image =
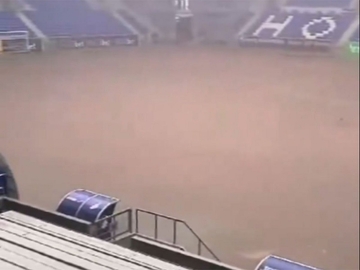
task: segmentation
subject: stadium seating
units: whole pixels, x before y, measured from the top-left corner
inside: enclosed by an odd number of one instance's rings
[[[114,4],[123,2],[126,7],[136,13],[142,17],[144,17],[149,21],[161,32],[162,36],[170,37],[174,35],[176,26],[174,21],[175,15],[175,11],[174,6],[172,1],[162,0],[153,1],[143,0],[124,0],[120,2],[114,1]],[[124,18],[128,19],[125,14],[121,14]],[[121,5],[117,6],[121,9]]]
[[[352,33],[354,19],[358,16],[356,12],[348,9],[354,0],[287,0],[281,8],[268,8],[259,16],[254,17],[254,22],[241,33],[246,37],[255,37],[260,40],[273,39],[326,40],[333,44],[337,44],[343,36],[350,37],[351,41],[359,41],[359,32]],[[85,37],[126,36],[133,35],[134,28],[141,34],[147,35],[150,30],[137,21],[134,16],[120,6],[114,9],[123,20],[112,17],[110,13],[105,11],[92,9],[85,0],[24,0],[30,8],[23,12],[23,20],[29,19],[27,23],[31,28],[31,22],[48,37],[73,37],[80,38]],[[175,10],[167,0],[151,3],[145,0],[124,0],[132,12],[145,17],[155,25],[165,36],[170,37],[175,33]],[[218,19],[222,23],[213,24],[214,16],[210,16],[208,21],[203,20],[209,14],[200,12],[202,5],[197,5],[198,11],[195,16],[197,30],[213,30],[217,33],[224,33],[227,39],[232,38],[234,30],[229,27],[236,24],[239,16],[233,16],[237,20],[229,18],[231,14],[239,15],[236,10],[225,18],[233,23],[226,23],[225,19]],[[0,11],[0,32],[19,31],[30,31],[24,23],[15,13]],[[130,23],[133,28],[127,27]]]
[[[359,25],[356,30],[352,36],[350,40],[352,42],[359,42]]]
[[[134,34],[126,26],[122,24],[105,11],[95,10],[91,9],[85,1],[81,0],[27,0],[27,2],[34,10],[24,12],[27,16],[46,36],[53,37],[67,36],[70,37],[98,36],[121,35],[129,35]]]
[[[351,5],[352,1],[353,0],[288,0],[287,4],[285,5],[290,6],[304,8],[320,8],[318,7],[327,8],[347,8]]]
[[[322,13],[318,13],[275,11],[268,12],[259,18],[245,34],[245,36],[254,37],[261,39],[287,39],[322,40],[326,40],[335,45],[343,36],[345,32],[353,22],[356,16],[356,13],[341,13],[329,15]]]
[[[0,32],[20,31],[28,31],[28,30],[25,24],[12,12],[10,12],[0,11]]]
[[[149,29],[138,21],[137,20],[137,19],[132,16],[128,11],[124,9],[121,9],[117,11],[119,15],[132,25],[138,32],[144,35],[146,35],[150,33]]]

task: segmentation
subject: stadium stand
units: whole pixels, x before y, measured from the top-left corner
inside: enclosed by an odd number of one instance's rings
[[[353,34],[351,38],[350,39],[351,42],[359,42],[359,25],[356,30]]]
[[[138,44],[135,40],[128,40],[124,38],[129,35],[144,37],[149,37],[155,34],[166,40],[174,39],[176,35],[177,24],[174,19],[178,12],[171,1],[163,0],[152,1],[140,0],[131,0],[115,1],[107,0],[97,1],[102,8],[94,9],[84,0],[23,0],[27,9],[17,14],[12,12],[0,12],[0,32],[29,31],[31,44],[31,37],[36,36],[43,39],[63,37],[77,39],[69,42],[61,41],[61,48],[71,48],[75,44],[84,44],[83,47],[94,46],[100,46],[103,41],[98,39],[93,45],[91,41],[83,43],[83,38],[92,37],[100,38],[105,37],[104,44],[108,44],[108,36],[121,36],[123,40],[111,41],[112,44]],[[242,40],[251,37],[260,40],[273,40],[296,39],[305,41],[310,40],[327,40],[331,44],[345,43],[350,40],[357,40],[358,34],[353,34],[354,19],[358,16],[356,11],[348,7],[350,3],[354,4],[354,0],[295,0],[281,1],[283,5],[263,5],[261,9],[256,10],[256,5],[247,0],[239,1],[227,0],[222,6],[215,0],[210,1],[194,0],[191,5],[191,11],[193,15],[193,31],[198,41],[206,39],[210,41],[225,40],[233,40],[237,31]],[[35,35],[28,28],[32,29]],[[66,13],[66,17],[61,15]]]
[[[60,270],[76,270],[80,269],[99,270],[111,269],[116,270],[184,270],[186,268],[168,263],[104,241],[67,230],[19,213],[11,211],[0,214],[0,269],[18,270],[22,269],[35,270],[52,270],[56,269]]]
[[[32,10],[24,12],[27,16],[47,37],[65,37],[101,36],[122,35],[130,35],[134,34],[129,28],[122,24],[105,11],[99,10],[92,10],[84,0],[27,0],[27,2],[34,9]]]
[[[234,32],[236,32],[243,28],[253,15],[253,12],[251,11],[252,1],[243,0],[241,1],[227,0],[222,2],[210,0],[210,1],[196,0],[191,2],[191,10],[194,15],[194,28],[197,33],[198,38],[204,43],[226,44],[234,36]]]
[[[358,28],[358,10],[354,9],[355,0],[289,0],[287,1],[279,1],[277,7],[266,7],[255,15],[243,29],[239,34],[239,45],[244,46],[281,47],[289,49],[298,49],[313,50],[327,52],[333,51],[332,48],[344,45],[351,40],[356,40],[359,31],[354,32],[355,28]]]
[[[132,25],[137,31],[143,35],[145,35],[149,34],[150,30],[143,24],[137,20],[134,15],[130,13],[129,10],[125,9],[120,9],[117,11],[119,15]]]
[[[0,32],[22,31],[29,31],[29,30],[25,24],[18,18],[14,12],[6,11],[0,11]]]
[[[123,0],[121,6],[118,2],[109,0],[112,4],[115,9],[120,11],[121,13],[125,6],[127,10],[131,10],[141,18],[146,18],[146,21],[148,21],[154,29],[151,31],[157,33],[164,37],[173,38],[175,31],[176,27],[174,17],[175,19],[176,13],[172,1],[162,0],[153,1],[141,0]],[[121,15],[126,16],[123,12]]]
[[[254,37],[265,40],[268,39],[293,39],[316,40],[328,40],[331,44],[335,44],[340,40],[344,33],[349,27],[355,19],[356,15],[355,13],[342,13],[329,15],[322,13],[292,12],[280,11],[275,11],[263,14],[259,19],[247,32],[246,36]]]
[[[352,0],[288,0],[287,4],[285,5],[290,6],[302,8],[333,8],[331,7],[338,8],[346,8],[350,6],[352,2]]]
[[[88,221],[101,216],[110,208],[105,202],[114,198],[83,190],[74,190],[66,195],[61,202],[57,212],[48,211],[7,197],[0,197],[0,269],[7,269],[18,270],[22,269],[37,270],[73,270],[77,269],[90,270],[112,269],[117,270],[175,270],[192,269],[241,270],[241,269],[185,251],[168,243],[156,241],[156,239],[137,233],[139,225],[138,213],[145,211],[138,209],[126,209],[118,213],[100,219],[94,222]],[[115,233],[109,238],[102,237],[106,228]],[[67,214],[59,212],[60,209],[66,210]],[[109,226],[115,221],[116,226]],[[93,195],[87,198],[84,194]],[[126,219],[120,218],[124,215]],[[86,199],[82,203],[81,199]],[[157,219],[161,216],[157,214]]]

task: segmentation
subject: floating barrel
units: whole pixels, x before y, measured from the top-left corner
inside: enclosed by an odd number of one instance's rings
[[[19,199],[19,193],[17,187],[17,185],[11,170],[4,157],[3,157],[0,152],[0,196],[6,196],[15,199]]]
[[[255,270],[320,270],[320,269],[313,267],[300,263],[287,259],[271,255],[261,261],[257,267],[256,266]]]
[[[91,191],[82,189],[78,189],[70,192],[66,195],[63,198],[60,202],[58,207],[56,211],[60,213],[86,221],[92,223],[96,223],[100,220],[102,220],[102,224],[99,224],[97,232],[97,237],[104,239],[110,238],[112,234],[116,232],[115,220],[111,216],[113,215],[119,199],[108,196]]]
[[[6,196],[7,194],[7,175],[5,173],[1,173],[0,171],[0,196]]]

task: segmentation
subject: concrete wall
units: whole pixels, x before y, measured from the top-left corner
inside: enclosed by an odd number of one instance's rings
[[[191,254],[185,251],[183,251],[170,247],[166,247],[155,242],[146,240],[136,236],[131,239],[131,249],[138,252],[166,261],[192,269],[197,269],[220,270],[241,270],[241,269],[216,261],[208,259],[207,258]]]

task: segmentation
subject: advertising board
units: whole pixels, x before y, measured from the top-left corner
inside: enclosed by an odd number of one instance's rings
[[[127,46],[138,46],[139,42],[138,38],[135,34],[130,36],[112,36],[90,37],[81,37],[77,38],[69,37],[58,38],[55,40],[57,48],[64,49],[73,49],[96,48],[112,47]]]

